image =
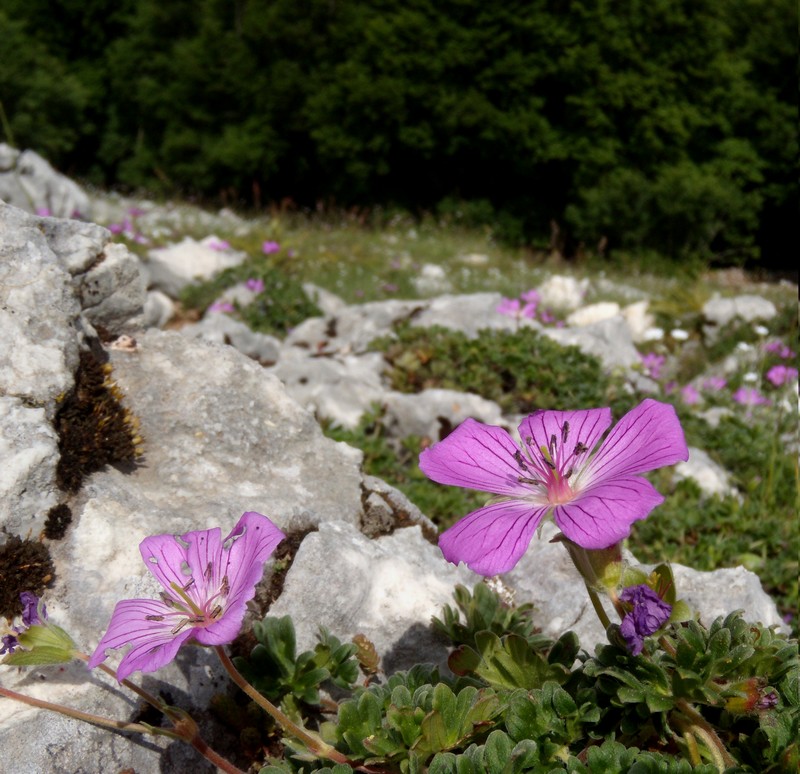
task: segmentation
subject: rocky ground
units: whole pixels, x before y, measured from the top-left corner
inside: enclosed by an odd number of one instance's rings
[[[441,325],[474,336],[479,328],[533,327],[555,340],[598,356],[607,369],[627,369],[640,390],[648,386],[635,343],[653,333],[646,299],[638,298],[626,305],[574,305],[561,328],[499,314],[500,294],[450,295],[349,305],[324,289],[308,287],[324,316],[306,320],[283,339],[255,333],[225,312],[210,311],[198,322],[167,331],[181,287],[244,258],[193,239],[152,252],[144,263],[105,228],[90,221],[34,214],[55,200],[52,192],[25,210],[0,202],[0,532],[5,578],[26,579],[14,562],[13,541],[32,541],[47,548],[48,613],[91,653],[119,599],[157,593],[136,548],[146,535],[222,526],[227,531],[247,509],[266,513],[286,532],[303,536],[276,601],[268,600],[270,568],[252,613],[293,616],[301,649],[312,645],[320,624],[344,641],[361,632],[373,641],[387,671],[422,661],[444,662],[444,645],[428,625],[459,583],[471,586],[478,578],[464,568],[447,565],[435,545],[436,527],[390,483],[363,473],[361,451],[323,436],[318,418],[353,427],[375,401],[383,404],[397,437],[412,434],[438,439],[441,429],[471,416],[492,424],[514,424],[495,404],[478,395],[436,389],[409,396],[392,390],[385,378],[385,363],[366,344],[404,318],[419,326]],[[0,743],[16,774],[50,771],[202,771],[193,750],[178,743],[131,739],[7,701],[0,702]],[[549,526],[503,583],[518,603],[533,602],[548,636],[575,629],[587,650],[604,637],[565,551],[547,540],[554,531]],[[5,687],[101,714],[129,719],[136,706],[112,684],[78,662],[65,668],[4,669],[0,678]],[[738,608],[765,624],[786,627],[755,575],[740,567],[707,573],[676,567],[681,594],[706,620]],[[228,686],[213,660],[201,649],[185,648],[171,666],[142,680],[153,692],[168,690],[174,703],[204,712],[212,695]],[[711,300],[703,310],[708,327],[722,327],[735,317],[758,324],[776,313],[769,299],[751,293]],[[679,471],[710,490],[727,486],[724,473],[698,449]],[[539,292],[570,300],[582,298],[574,278],[554,276]],[[100,412],[117,431],[110,439],[80,418]]]

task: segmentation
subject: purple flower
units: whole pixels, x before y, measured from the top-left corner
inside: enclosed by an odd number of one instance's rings
[[[427,477],[440,483],[482,490],[498,496],[487,505],[467,515],[440,536],[439,545],[446,559],[452,563],[465,562],[474,572],[489,576],[511,570],[526,550],[541,520],[552,511],[555,522],[567,538],[585,549],[606,548],[628,536],[632,522],[646,517],[664,498],[639,474],[689,458],[686,443],[674,407],[648,398],[621,419],[601,444],[600,439],[611,423],[610,408],[570,411],[537,411],[523,420],[519,428],[522,444],[520,448],[506,430],[468,419],[441,442],[422,452],[418,464]]]
[[[783,365],[775,365],[766,372],[766,378],[775,386],[779,386],[798,379],[798,370],[794,368]]]
[[[661,370],[666,360],[665,356],[653,352],[649,352],[644,355],[640,355],[641,360],[650,377],[654,379],[660,378]]]
[[[619,629],[630,651],[634,655],[640,654],[643,648],[643,638],[657,632],[668,620],[672,611],[672,606],[662,600],[649,586],[643,584],[626,588],[619,595],[620,600],[629,604],[633,607],[623,618]]]
[[[394,293],[399,290],[399,286],[394,283],[387,283],[382,284],[381,289],[386,293]]]
[[[136,206],[131,206],[127,211],[128,215],[134,218],[147,214],[145,210],[141,208]]]
[[[272,254],[279,252],[281,248],[279,243],[275,241],[265,241],[262,245],[262,252],[267,255]]]
[[[50,209],[46,206],[36,207],[36,215],[43,217],[50,217],[52,214]]]
[[[727,380],[722,377],[713,376],[705,380],[702,385],[702,389],[709,391],[718,391],[724,389],[727,385]]]
[[[254,596],[256,583],[262,578],[264,563],[285,536],[266,516],[248,511],[240,519],[230,534],[222,541],[220,528],[189,532],[181,536],[165,534],[145,538],[139,546],[145,564],[164,588],[159,600],[143,599],[123,600],[116,605],[107,631],[87,663],[92,669],[106,659],[106,650],[132,646],[122,659],[116,672],[120,682],[134,671],[151,672],[163,667],[173,659],[181,645],[192,639],[203,645],[219,645],[231,642],[239,633],[247,602]]]
[[[760,394],[758,390],[754,388],[744,387],[740,387],[737,391],[733,393],[732,397],[734,401],[742,405],[749,406],[768,405],[772,402]]]
[[[0,647],[0,655],[8,654],[14,653],[15,649],[19,647],[19,642],[16,636],[12,634],[5,634],[1,639],[2,643],[2,647]]]
[[[265,288],[265,284],[262,278],[251,278],[246,280],[245,285],[247,289],[253,292],[258,294],[263,292]]]
[[[508,316],[515,317],[519,315],[521,305],[519,299],[512,299],[503,297],[495,310],[498,313]]]
[[[207,310],[211,312],[230,313],[234,312],[234,306],[230,302],[218,300],[210,305]]]
[[[764,345],[765,351],[774,354],[783,359],[790,359],[795,357],[795,353],[780,340],[775,340]]]
[[[225,240],[220,239],[215,237],[210,237],[206,242],[206,246],[213,250],[218,251],[224,251],[230,249],[230,243]]]
[[[540,295],[536,289],[530,289],[530,290],[523,292],[520,297],[522,301],[532,304],[535,306],[539,303],[541,299]]]
[[[696,405],[700,400],[700,395],[697,389],[692,384],[686,384],[681,390],[681,397],[684,403],[688,405]]]
[[[40,598],[31,592],[25,591],[20,594],[20,600],[23,606],[22,619],[22,624],[26,627],[36,624],[43,624],[43,619],[47,619],[47,613],[45,605],[41,603],[41,611],[39,608]]]

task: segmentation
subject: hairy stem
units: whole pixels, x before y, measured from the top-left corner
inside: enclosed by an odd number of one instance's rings
[[[151,732],[147,726],[140,724],[113,720],[72,708],[38,699],[4,688],[0,685],[0,695],[33,707],[59,713],[66,716],[102,727],[120,731],[136,732],[146,734]],[[170,733],[168,735],[177,736]]]
[[[233,663],[221,646],[216,646],[215,650],[222,664],[232,679],[242,690],[282,726],[285,731],[304,743],[312,752],[321,757],[340,763],[350,763],[348,758],[317,736],[296,724],[286,715],[250,685],[238,671]]]
[[[719,770],[723,771],[727,767],[736,765],[736,761],[732,757],[712,726],[703,718],[701,714],[684,699],[677,699],[676,706],[691,724],[691,732],[700,737],[708,748]]]

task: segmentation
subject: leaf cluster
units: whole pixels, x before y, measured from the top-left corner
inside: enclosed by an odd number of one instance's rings
[[[260,258],[247,260],[238,266],[229,268],[204,283],[189,286],[182,291],[180,298],[183,305],[187,308],[203,311],[215,301],[225,290],[249,279],[260,279],[264,284],[264,290],[248,305],[233,304],[239,316],[253,331],[281,336],[285,335],[290,329],[308,318],[321,315],[320,309],[307,296],[300,281],[281,265]]]
[[[415,393],[428,388],[445,388],[475,393],[498,403],[505,414],[525,414],[537,409],[567,410],[578,406],[606,405],[615,386],[604,372],[598,359],[584,354],[577,347],[560,345],[528,328],[515,332],[484,330],[475,338],[438,326],[423,328],[401,323],[391,335],[372,342],[371,349],[383,352],[389,367],[387,375],[393,388],[402,392]]]
[[[800,660],[797,641],[745,621],[738,612],[716,620],[707,628],[693,620],[669,624],[659,639],[649,638],[641,656],[632,656],[623,646],[616,626],[609,629],[609,644],[598,646],[594,656],[580,650],[576,636],[569,632],[553,644],[531,631],[528,609],[518,614],[482,583],[471,593],[462,587],[457,590],[458,621],[454,607],[447,606],[435,626],[460,641],[449,660],[456,677],[445,676],[434,666],[421,664],[366,686],[351,686],[334,719],[321,723],[320,734],[353,762],[332,767],[310,759],[305,749],[288,739],[286,757],[269,761],[260,774],[316,771],[343,774],[364,765],[372,771],[429,774],[472,774],[622,771],[669,774],[697,771],[709,774],[722,770],[707,740],[716,735],[729,757],[726,771],[775,773],[795,768],[800,760]],[[285,619],[283,637],[292,623]]]

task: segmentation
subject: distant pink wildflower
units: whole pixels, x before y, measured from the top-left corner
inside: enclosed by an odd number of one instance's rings
[[[217,238],[212,238],[206,241],[206,245],[211,249],[217,251],[225,251],[230,249],[230,244],[228,241]]]
[[[791,359],[795,357],[795,352],[792,350],[780,340],[777,340],[766,343],[764,346],[765,351],[778,355],[781,359]]]
[[[647,371],[649,376],[654,379],[658,379],[661,374],[661,370],[666,360],[665,356],[653,352],[649,352],[640,356],[643,365]]]
[[[788,382],[797,380],[798,376],[798,370],[781,364],[771,367],[766,373],[766,378],[775,386],[780,386]]]
[[[741,387],[732,394],[732,399],[739,404],[747,406],[770,405],[771,401],[759,393],[758,389],[747,387]]]
[[[524,292],[520,295],[521,300],[527,303],[538,305],[541,299],[540,295],[536,289],[531,289]]]
[[[263,292],[265,288],[265,284],[262,278],[248,278],[245,283],[246,288],[251,291],[258,294]]]
[[[530,319],[534,318],[536,313],[536,304],[528,302],[524,304],[518,299],[503,298],[496,308],[496,311],[501,314],[519,319],[525,318]]]
[[[265,241],[262,245],[262,252],[267,255],[272,254],[279,252],[281,248],[279,243],[275,241]]]
[[[49,217],[52,215],[51,211],[48,207],[45,206],[41,207],[36,207],[36,215],[43,217]]]
[[[443,440],[422,452],[418,464],[425,475],[439,483],[481,490],[498,496],[487,505],[465,516],[441,535],[438,543],[446,559],[452,563],[465,562],[473,571],[487,576],[509,571],[523,555],[543,517],[552,512],[555,523],[567,538],[587,550],[609,547],[628,536],[632,523],[647,516],[664,499],[641,474],[688,458],[688,449],[674,407],[648,398],[623,417],[601,443],[601,438],[611,423],[610,408],[569,411],[537,411],[523,420],[519,427],[521,446],[504,429],[468,419]]]
[[[246,512],[223,541],[220,528],[189,532],[181,536],[165,534],[145,538],[140,545],[140,552],[147,568],[164,588],[159,599],[130,599],[117,602],[108,628],[87,664],[93,669],[107,658],[106,650],[131,646],[116,669],[119,682],[135,671],[152,672],[170,663],[183,643],[193,639],[204,645],[214,646],[232,642],[240,632],[247,602],[254,597],[256,584],[262,579],[264,563],[285,536],[267,517],[255,512]]]
[[[224,301],[217,301],[208,306],[208,311],[213,312],[226,313],[230,313],[234,312],[235,308],[230,302]]]
[[[722,377],[712,376],[705,380],[702,384],[702,389],[709,391],[719,391],[723,389],[727,386],[727,380]]]
[[[686,384],[681,390],[681,400],[688,405],[694,405],[700,402],[700,394],[696,388],[690,384]]]

